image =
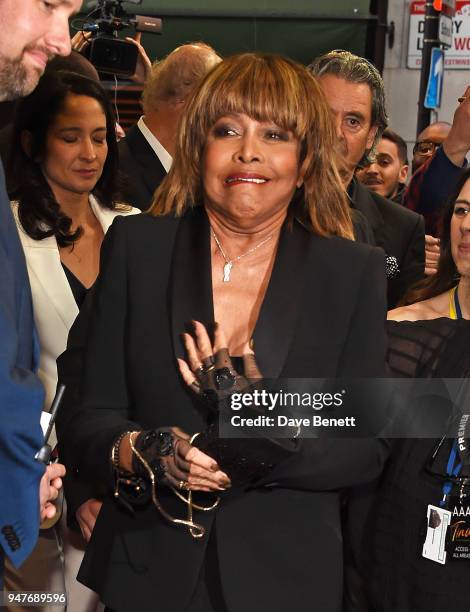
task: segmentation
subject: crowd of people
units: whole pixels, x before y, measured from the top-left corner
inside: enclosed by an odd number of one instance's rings
[[[248,393],[278,380],[427,379],[467,379],[470,372],[470,175],[465,167],[470,144],[470,88],[463,94],[451,124],[433,123],[417,137],[410,168],[406,141],[388,125],[384,85],[379,72],[367,59],[336,49],[312,60],[307,68],[286,57],[248,52],[224,58],[204,42],[186,43],[152,64],[137,41],[143,90],[143,115],[125,136],[120,133],[111,103],[94,67],[81,54],[89,36],[81,34],[72,51],[67,20],[81,7],[81,0],[57,0],[51,7],[36,0],[0,1],[0,101],[17,99],[14,120],[1,137],[4,162],[0,167],[0,586],[5,594],[64,594],[64,599],[41,602],[43,612],[60,609],[72,612],[286,612],[459,612],[469,608],[470,460],[465,426],[443,428],[442,439],[298,435],[224,438],[217,420],[234,393]],[[53,460],[45,464],[36,458],[45,441],[41,428],[61,384],[66,388],[49,440]],[[431,394],[406,408],[412,411],[436,404],[453,416],[453,403]],[[27,603],[3,600],[5,610],[28,609]]]

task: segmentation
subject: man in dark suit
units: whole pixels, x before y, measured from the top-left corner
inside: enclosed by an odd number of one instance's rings
[[[177,133],[180,120],[187,98],[197,84],[214,65],[221,59],[211,47],[202,43],[185,44],[175,49],[164,59],[153,64],[150,75],[144,87],[143,96],[143,104],[144,116],[140,118],[137,124],[130,129],[126,137],[119,142],[120,164],[125,180],[123,197],[126,201],[142,210],[148,209],[152,201],[154,192],[170,169],[175,149]]]
[[[354,170],[371,152],[387,124],[383,81],[376,68],[365,59],[344,51],[333,51],[316,59],[309,68],[319,79],[328,102],[334,114],[337,133],[344,159],[343,176],[350,198],[352,208],[361,212],[367,220],[374,236],[376,245],[383,248],[387,256],[388,308],[394,308],[410,287],[424,276],[425,247],[424,236],[424,222],[422,217],[389,200],[369,191],[354,178]]]
[[[40,416],[44,395],[35,371],[38,360],[38,344],[35,336],[30,287],[24,258],[6,191],[3,167],[0,162],[0,443],[0,589],[3,584],[3,557],[5,553],[16,567],[20,565],[30,553],[37,539],[40,518],[52,518],[56,512],[51,502],[56,496],[61,484],[60,477],[65,473],[63,466],[56,464],[45,468],[33,458],[42,444]],[[70,52],[68,18],[81,7],[81,0],[60,0],[54,4],[52,10],[35,0],[3,0],[0,4],[0,25],[2,32],[0,43],[0,101],[9,100],[28,94],[34,89],[49,59],[56,54],[67,56]]]

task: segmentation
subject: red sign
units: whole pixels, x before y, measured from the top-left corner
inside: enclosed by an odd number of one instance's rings
[[[470,0],[457,0],[456,5],[456,11],[452,21],[452,30],[453,36],[452,47],[446,51],[445,60],[445,65],[446,69],[470,69]],[[421,65],[424,32],[425,0],[415,0],[410,3],[409,43],[408,47],[407,68],[419,69]]]
[[[455,0],[434,0],[433,4],[433,8],[437,11],[442,11],[442,13],[447,15],[451,17],[455,14]]]

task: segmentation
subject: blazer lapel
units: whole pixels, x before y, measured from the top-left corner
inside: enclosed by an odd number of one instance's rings
[[[94,196],[90,193],[89,199],[90,205],[93,211],[103,230],[103,233],[106,234],[109,228],[114,220],[116,216],[123,215],[134,214],[138,214],[142,211],[133,207],[127,210],[121,210],[117,209],[113,210],[102,207],[98,202]]]
[[[95,197],[90,193],[89,200],[90,206],[95,216],[99,222],[103,230],[103,233],[106,234],[116,215],[116,211],[115,211],[101,207]]]
[[[264,377],[274,379],[280,375],[286,361],[295,330],[298,310],[305,281],[306,264],[309,258],[309,252],[311,245],[311,234],[298,223],[294,221],[292,229],[285,223],[281,231],[279,246],[272,273],[253,336],[255,354],[258,365]]]
[[[298,308],[304,286],[306,266],[311,245],[311,236],[299,223],[294,222],[292,230],[285,223],[281,232],[278,250],[271,277],[253,335],[254,349],[259,367],[264,377],[275,378],[280,375],[287,357],[296,326]],[[210,329],[214,322],[209,223],[203,208],[198,206],[180,220],[174,243],[170,285],[170,311],[174,350],[177,357],[186,357],[179,335],[187,328],[189,322],[194,319],[201,321]]]
[[[170,280],[170,309],[171,325],[175,355],[182,358],[186,358],[180,334],[186,330],[190,321],[195,320],[201,321],[210,330],[214,321],[209,224],[208,219],[202,206],[198,206],[186,214],[179,222],[173,247],[173,253]]]
[[[31,285],[35,284],[41,287],[68,332],[79,311],[61,264],[59,252],[55,237],[51,237],[38,241],[31,239],[20,227],[20,237],[25,253],[28,270],[30,275]]]

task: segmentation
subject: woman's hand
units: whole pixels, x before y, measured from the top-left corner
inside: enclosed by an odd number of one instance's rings
[[[77,510],[75,515],[83,536],[86,542],[90,540],[97,518],[103,504],[100,500],[92,498],[81,504]]]
[[[219,325],[215,323],[214,338],[214,344],[212,344],[204,324],[193,320],[194,335],[183,333],[183,341],[189,360],[177,359],[181,375],[188,386],[198,395],[205,398],[214,404],[228,397],[231,393],[249,388],[252,382],[262,378],[253,353],[247,343],[243,357],[244,371],[244,376],[239,375],[235,369],[230,358],[224,333]]]
[[[195,447],[191,446],[188,435],[176,427],[164,428],[140,432],[133,443],[137,453],[133,453],[132,466],[134,472],[147,478],[149,477],[148,467],[152,470],[158,482],[180,489],[185,489],[211,492],[224,490],[230,486],[230,480],[226,474],[220,470],[216,461]],[[140,459],[139,454],[147,465]]]

